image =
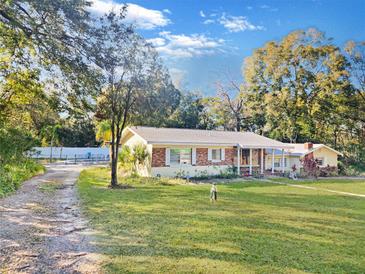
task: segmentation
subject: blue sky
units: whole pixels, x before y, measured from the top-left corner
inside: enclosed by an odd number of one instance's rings
[[[365,0],[342,0],[272,1],[204,0],[206,1],[188,0],[165,1],[159,0],[146,0],[134,1],[130,0],[127,21],[135,24],[139,32],[156,46],[169,70],[175,84],[181,89],[196,91],[209,95],[215,94],[215,82],[225,80],[227,73],[234,79],[241,80],[241,69],[244,58],[250,55],[254,49],[263,46],[267,41],[280,39],[294,30],[314,27],[326,33],[327,37],[332,37],[335,44],[342,46],[349,40],[365,41]],[[94,4],[92,8],[93,12],[101,13],[109,10],[112,6],[117,7],[123,1],[117,0],[93,0]]]

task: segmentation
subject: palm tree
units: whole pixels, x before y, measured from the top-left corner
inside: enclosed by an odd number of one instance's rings
[[[103,141],[103,145],[105,146],[107,141],[108,143],[111,139],[111,129],[110,122],[108,121],[103,121],[97,124],[97,128],[96,137],[97,141]]]

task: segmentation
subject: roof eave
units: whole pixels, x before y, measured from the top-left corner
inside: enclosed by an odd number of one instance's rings
[[[340,152],[326,145],[321,145],[317,147],[310,150],[310,151],[303,153],[303,156],[308,155],[308,154],[313,152],[323,147],[327,148],[328,149],[341,156],[342,156],[344,155]]]
[[[157,145],[182,145],[201,146],[201,145],[208,146],[235,146],[239,145],[242,149],[243,148],[262,149],[260,148],[269,149],[274,149],[278,148],[283,149],[289,149],[293,148],[292,146],[282,145],[260,145],[258,144],[250,145],[235,143],[221,143],[201,142],[188,142],[160,141],[147,141],[148,144]]]

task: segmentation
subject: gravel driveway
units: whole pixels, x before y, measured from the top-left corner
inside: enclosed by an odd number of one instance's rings
[[[99,268],[100,257],[97,252],[93,239],[95,232],[88,228],[86,220],[80,215],[79,203],[75,183],[83,166],[67,166],[53,165],[47,167],[47,172],[43,175],[35,177],[25,182],[21,188],[14,194],[6,198],[0,200],[0,273],[100,273]]]

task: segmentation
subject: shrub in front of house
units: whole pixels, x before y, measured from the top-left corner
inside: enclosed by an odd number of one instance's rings
[[[305,158],[301,160],[303,166],[303,170],[301,174],[302,177],[317,178],[319,175],[319,167],[317,161],[313,158],[305,157]]]
[[[206,170],[198,172],[196,170],[196,175],[190,178],[192,180],[200,180],[219,179],[229,179],[236,178],[237,176],[236,168],[232,166],[229,167],[223,170],[220,170],[220,173],[218,174],[213,175],[209,174]]]
[[[149,154],[145,145],[141,144],[137,144],[136,146],[130,147],[126,145],[124,145],[119,153],[118,158],[123,174],[124,175],[138,176],[138,169],[149,161]]]
[[[330,177],[337,176],[338,174],[338,168],[333,166],[325,166],[327,167],[323,167],[319,168],[319,176],[322,177]]]

